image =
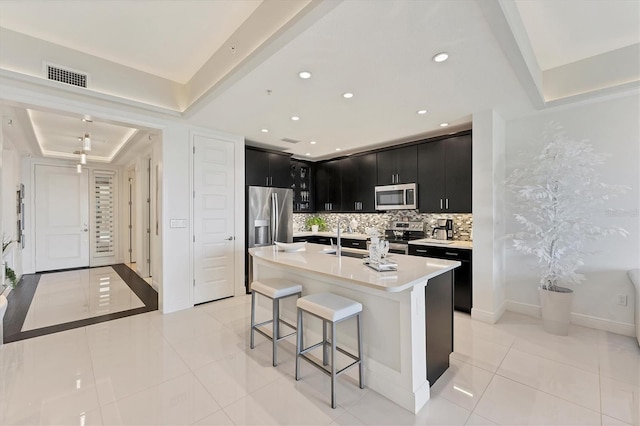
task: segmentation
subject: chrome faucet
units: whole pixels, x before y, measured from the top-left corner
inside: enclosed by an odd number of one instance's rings
[[[337,229],[337,239],[336,256],[340,257],[341,255],[341,223],[346,219],[342,218],[338,218]]]

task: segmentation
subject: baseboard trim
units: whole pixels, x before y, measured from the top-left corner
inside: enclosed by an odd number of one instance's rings
[[[576,313],[571,313],[571,321],[573,324],[605,331],[627,336],[634,337],[636,336],[635,329],[635,325],[633,324],[604,319],[587,315]]]
[[[507,309],[506,302],[503,302],[500,306],[495,312],[482,310],[477,308],[472,308],[471,315],[472,319],[488,323],[493,324],[497,323],[498,321]]]
[[[618,334],[632,337],[636,336],[635,331],[635,325],[630,323],[624,323],[607,319],[571,312],[571,323],[577,325]],[[508,311],[514,312],[537,318],[541,318],[541,306],[512,301],[506,301]]]

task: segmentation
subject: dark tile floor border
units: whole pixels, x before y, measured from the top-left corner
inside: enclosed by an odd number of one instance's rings
[[[23,275],[18,286],[9,293],[7,310],[5,314],[3,328],[3,337],[4,343],[8,343],[59,332],[126,317],[156,310],[158,309],[158,294],[146,281],[141,278],[132,270],[124,264],[116,264],[114,265],[105,265],[113,268],[116,272],[143,303],[146,306],[133,309],[40,328],[26,331],[21,331],[28,311],[36,291],[41,276],[45,274],[80,269],[90,269],[88,268],[76,268],[58,271],[49,271],[41,273]]]

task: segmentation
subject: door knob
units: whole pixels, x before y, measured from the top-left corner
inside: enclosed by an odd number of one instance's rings
[[[81,230],[84,232],[88,232],[88,228],[85,228]]]
[[[234,239],[234,237],[232,236],[229,237],[225,239],[229,241],[230,241]]]

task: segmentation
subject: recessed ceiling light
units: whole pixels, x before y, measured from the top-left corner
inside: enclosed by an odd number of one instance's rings
[[[261,131],[261,132],[266,133],[270,132],[268,131],[270,130],[266,128],[262,128]]]
[[[445,127],[449,126],[449,123],[444,122],[440,124],[440,127]]]
[[[311,77],[311,73],[307,71],[302,71],[299,73],[299,77],[303,79],[309,79]]]
[[[308,152],[304,155],[309,156],[312,154]]]
[[[342,96],[347,99],[353,98],[354,94],[350,92],[346,92],[345,94],[344,92]]]
[[[443,62],[447,60],[449,55],[445,52],[439,52],[441,53],[437,53],[433,58],[434,61],[437,62]]]
[[[418,109],[417,114],[422,115],[423,115],[427,113],[427,110],[423,109],[420,110],[419,111]]]
[[[310,144],[314,145],[315,144],[318,142],[314,141],[310,141]]]
[[[337,148],[334,150],[338,151],[341,151],[341,148]]]
[[[291,119],[291,120],[296,121],[300,120],[300,117],[296,116],[292,116]]]

